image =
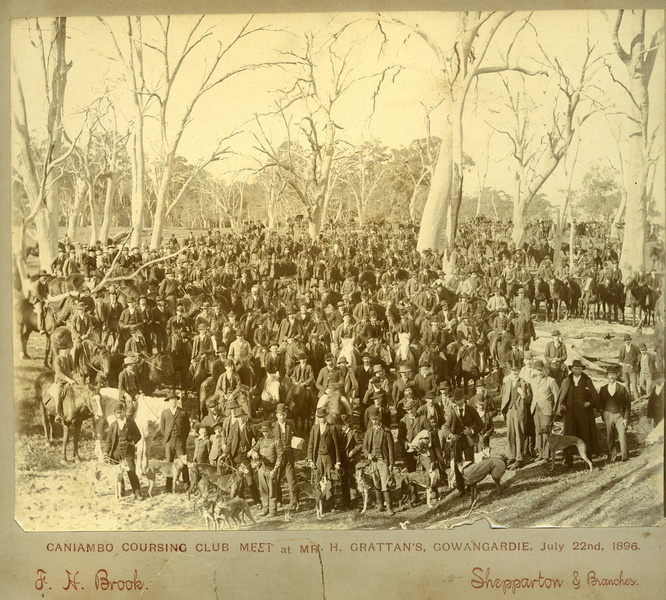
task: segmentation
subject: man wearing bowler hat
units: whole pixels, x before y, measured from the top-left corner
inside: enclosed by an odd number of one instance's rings
[[[190,427],[189,417],[186,411],[178,405],[179,396],[175,393],[172,393],[165,398],[165,402],[168,402],[168,408],[162,412],[160,420],[160,430],[164,439],[165,447],[165,461],[172,462],[176,458],[187,454],[186,444],[189,433]],[[182,472],[183,482],[189,488],[189,474],[187,468],[184,468]],[[166,478],[165,492],[171,492],[173,488],[173,478]]]
[[[553,339],[546,344],[544,363],[548,366],[556,358],[563,362],[567,361],[567,351],[566,346],[562,339],[560,330],[556,329],[551,334]]]
[[[555,410],[556,414],[563,413],[564,419],[564,435],[572,435],[580,438],[585,442],[589,457],[598,454],[599,450],[596,428],[594,410],[599,399],[598,394],[590,377],[583,372],[585,367],[579,359],[575,359],[570,366],[571,373],[563,380],[559,395],[558,403]],[[573,462],[573,448],[569,447],[564,450],[565,465],[571,466]]]
[[[456,389],[454,393],[454,407],[446,414],[445,435],[451,446],[452,460],[452,467],[455,477],[455,481],[459,496],[465,492],[465,484],[459,467],[463,462],[474,461],[474,450],[478,440],[478,435],[483,427],[483,423],[475,408],[468,405],[465,400],[465,396],[462,390]]]
[[[288,510],[294,510],[298,503],[296,483],[294,451],[292,447],[292,440],[294,432],[294,424],[292,420],[287,418],[287,408],[284,403],[279,403],[276,407],[276,421],[272,424],[274,437],[282,447],[282,461],[278,471],[276,491],[277,495],[277,501],[282,504],[282,496],[281,483],[284,476],[286,477],[290,500]]]
[[[141,439],[141,434],[135,422],[126,418],[124,406],[121,402],[116,402],[113,407],[113,411],[117,419],[109,426],[104,455],[115,463],[125,460],[127,464],[128,476],[132,490],[136,499],[143,500],[140,484],[135,471],[135,457],[136,453],[135,446],[137,442]]]
[[[243,465],[246,471],[243,476],[245,485],[249,490],[252,498],[257,506],[261,503],[261,499],[258,487],[254,477],[254,471],[248,454],[257,441],[254,431],[248,422],[248,416],[243,408],[237,407],[232,410],[233,422],[230,422],[228,433],[225,437],[225,442],[223,452],[223,459],[228,460],[232,467],[237,467]],[[264,509],[268,508],[264,505]]]
[[[632,343],[632,337],[628,334],[624,334],[623,339],[624,343],[618,355],[618,361],[621,367],[623,376],[623,380],[634,401],[639,396],[638,389],[638,373],[640,365],[641,354],[637,346]]]
[[[342,445],[338,431],[335,426],[329,423],[327,417],[327,411],[325,407],[321,407],[316,410],[316,421],[310,431],[307,456],[308,464],[316,469],[317,475],[317,484],[324,478],[331,480],[331,474],[334,469],[339,471],[342,463]],[[322,506],[326,505],[323,499]]]
[[[610,364],[607,368],[607,383],[601,387],[597,406],[601,413],[606,431],[607,459],[609,463],[613,463],[617,458],[616,446],[619,441],[622,462],[628,460],[628,450],[626,432],[630,414],[631,404],[631,398],[625,387],[617,381],[620,374],[620,366]]]
[[[278,476],[283,456],[283,445],[274,437],[272,423],[267,420],[262,423],[260,430],[263,437],[255,443],[250,452],[252,457],[259,460],[258,476],[259,486],[263,508],[261,516],[277,516],[277,498]]]

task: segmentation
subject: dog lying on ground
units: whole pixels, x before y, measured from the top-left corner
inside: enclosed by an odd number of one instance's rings
[[[182,478],[183,469],[187,467],[187,455],[178,456],[173,462],[167,462],[151,460],[145,472],[145,476],[149,480],[148,491],[149,497],[152,497],[152,490],[154,486],[157,473],[160,473],[166,477],[172,479],[172,493],[176,493],[177,482],[178,478]]]
[[[98,484],[104,480],[115,483],[115,489],[116,499],[122,498],[124,474],[129,471],[127,460],[123,459],[116,464],[112,463],[98,462],[94,463],[93,472],[93,480],[92,487],[93,493],[96,493]]]
[[[463,477],[466,485],[470,488],[471,496],[471,501],[470,512],[474,508],[477,498],[477,484],[484,480],[489,474],[495,483],[495,487],[497,496],[501,495],[501,486],[500,482],[507,469],[507,461],[506,457],[493,457],[492,456],[475,463],[459,463],[458,468]]]
[[[221,529],[222,518],[226,521],[227,528],[231,530],[231,522],[233,521],[235,529],[239,529],[241,523],[245,523],[245,515],[256,525],[258,525],[252,514],[248,502],[244,499],[239,497],[235,497],[228,500],[218,501],[215,505],[213,517],[217,525],[217,529]]]

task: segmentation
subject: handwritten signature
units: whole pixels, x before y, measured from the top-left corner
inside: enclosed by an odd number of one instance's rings
[[[130,577],[111,577],[106,569],[98,569],[95,573],[90,584],[98,591],[108,591],[117,590],[124,591],[143,590],[148,589],[144,581],[139,578],[136,568]],[[52,580],[50,575],[43,569],[37,569],[34,587],[38,590],[52,590],[54,585],[65,591],[78,591],[86,589],[83,584],[84,578],[79,571],[72,571],[65,569],[63,573],[58,575],[58,577]]]

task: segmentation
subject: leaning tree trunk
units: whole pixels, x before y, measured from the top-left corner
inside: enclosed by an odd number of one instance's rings
[[[100,240],[106,245],[106,241],[109,236],[113,206],[113,201],[115,190],[115,177],[113,174],[109,174],[106,181],[105,197],[102,222],[100,229],[99,236]]]
[[[75,184],[75,192],[74,201],[72,205],[68,219],[67,235],[73,242],[75,239],[80,219],[83,200],[87,187],[87,183],[84,179],[77,177]]]
[[[454,196],[458,196],[459,190],[453,190],[454,177],[453,176],[457,153],[454,148],[454,141],[453,124],[448,119],[443,123],[440,149],[431,184],[421,220],[421,224],[417,246],[417,250],[421,252],[428,248],[438,250],[442,248],[450,205],[454,200]],[[456,114],[454,103],[451,98],[447,98],[443,110],[445,114]]]

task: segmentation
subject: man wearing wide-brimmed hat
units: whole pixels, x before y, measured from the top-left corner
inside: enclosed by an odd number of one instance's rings
[[[597,407],[600,411],[606,429],[607,459],[609,463],[615,462],[617,455],[616,445],[619,440],[622,461],[628,460],[628,448],[626,434],[627,426],[629,421],[631,405],[631,399],[627,390],[618,380],[621,368],[617,365],[609,365],[606,370],[608,382],[600,388]]]
[[[262,423],[260,428],[263,438],[258,440],[251,449],[250,454],[261,463],[258,469],[258,479],[263,509],[261,516],[277,516],[277,493],[276,489],[279,484],[278,476],[283,457],[283,446],[274,436],[272,423],[267,420]]]
[[[501,396],[501,412],[506,422],[508,448],[507,449],[508,464],[511,468],[515,464],[518,468],[522,466],[526,458],[525,453],[527,446],[527,423],[531,418],[529,413],[532,393],[530,382],[520,376],[522,368],[520,362],[510,363],[510,375],[503,380]],[[535,369],[535,377],[538,372]]]
[[[37,326],[39,333],[44,333],[44,303],[49,295],[48,280],[50,275],[43,269],[38,272],[36,280],[30,284],[27,296],[29,302],[33,305],[37,318]]]
[[[532,398],[530,412],[534,421],[536,436],[536,448],[539,459],[544,460],[550,458],[550,448],[548,442],[555,407],[559,397],[559,387],[554,379],[548,375],[547,369],[542,359],[538,359],[533,362],[533,368],[540,374],[531,382]]]
[[[373,406],[369,408],[370,425],[366,431],[363,442],[363,451],[370,464],[368,469],[372,475],[376,492],[378,510],[383,511],[384,507],[383,496],[389,516],[394,514],[390,492],[388,488],[389,477],[394,467],[394,446],[393,439],[390,429],[381,423],[379,409]]]
[[[428,425],[424,417],[417,412],[418,407],[418,403],[415,399],[410,397],[403,404],[403,408],[406,414],[401,418],[398,424],[398,432],[397,439],[403,453],[404,463],[408,472],[414,472],[417,467],[417,455],[412,451],[408,451],[411,447],[410,445],[412,441],[421,430],[428,429]]]
[[[559,395],[558,403],[555,410],[556,413],[563,413],[564,419],[564,435],[573,435],[582,439],[586,444],[588,456],[593,456],[599,453],[594,411],[599,399],[598,394],[590,377],[583,372],[585,366],[579,359],[575,359],[570,366],[571,373],[563,380]],[[573,448],[564,449],[565,465],[570,466],[573,461]]]
[[[639,363],[638,384],[639,392],[643,395],[647,395],[651,387],[653,375],[657,370],[657,363],[656,356],[649,352],[646,344],[642,343],[639,347],[640,355]]]

